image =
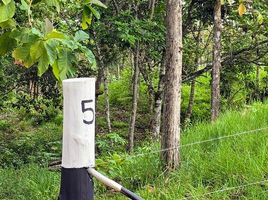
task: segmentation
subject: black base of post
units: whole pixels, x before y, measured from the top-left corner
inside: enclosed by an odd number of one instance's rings
[[[58,199],[59,200],[93,200],[94,198],[94,187],[92,178],[90,176],[87,171],[87,168],[61,168],[61,184],[60,193]]]
[[[145,200],[134,193],[127,189],[123,187],[122,186],[121,193],[133,200]]]

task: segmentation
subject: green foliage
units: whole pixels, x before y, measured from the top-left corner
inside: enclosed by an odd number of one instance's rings
[[[16,46],[16,41],[12,38],[10,38],[10,33],[7,32],[7,33],[2,34],[0,37],[0,42],[1,46],[0,51],[0,55],[4,55],[5,54]]]
[[[254,186],[250,186],[213,194],[213,191],[220,190],[229,187],[234,187],[262,180],[266,180],[267,162],[267,130],[263,130],[255,133],[201,144],[181,148],[181,166],[179,170],[173,172],[168,175],[161,174],[161,169],[159,166],[159,154],[150,154],[150,152],[159,149],[159,143],[152,143],[149,148],[147,144],[133,155],[140,154],[146,154],[132,157],[127,155],[119,155],[121,163],[112,164],[114,171],[110,172],[108,167],[101,168],[104,172],[133,190],[146,199],[166,199],[168,200],[182,198],[186,196],[200,199],[199,195],[212,192],[209,198],[216,199],[233,199],[233,197],[249,199],[265,199],[268,185],[266,183]],[[207,123],[201,123],[194,127],[187,129],[182,135],[182,145],[219,137],[226,136],[241,132],[260,128],[268,126],[268,104],[262,104],[258,103],[250,106],[241,112],[231,111],[221,116],[217,122],[213,124]],[[98,195],[98,199],[124,199],[124,198],[104,190],[102,194]],[[112,156],[105,158],[106,163],[109,163]],[[105,163],[101,163],[103,167]]]
[[[126,140],[120,135],[122,134],[115,132],[111,132],[113,133],[109,133],[102,135],[97,135],[96,141],[96,145],[99,150],[101,154],[108,154],[111,152],[117,151],[121,151],[124,150],[124,147],[126,143]]]
[[[0,120],[0,131],[4,131],[7,130],[10,124],[5,120]]]
[[[15,4],[14,0],[2,0],[2,2],[0,2],[0,23],[2,23],[9,20],[10,19],[14,16],[15,12]]]
[[[74,76],[74,70],[73,65],[77,59],[74,55],[77,53],[83,53],[87,56],[85,56],[92,65],[93,67],[96,65],[94,56],[92,52],[79,43],[81,41],[86,39],[85,35],[80,35],[83,33],[79,32],[77,33],[74,39],[63,34],[55,30],[47,33],[42,33],[34,28],[30,30],[26,29],[18,30],[14,30],[10,32],[7,32],[0,37],[0,42],[2,41],[5,46],[2,47],[0,53],[4,54],[8,51],[13,50],[12,55],[15,59],[15,63],[22,65],[26,67],[30,67],[37,63],[39,77],[40,76],[43,75],[51,65],[55,76],[59,81],[65,79],[69,76]],[[13,51],[14,45],[16,43],[16,47]],[[5,45],[6,43],[9,45]]]
[[[0,167],[5,167],[3,168],[12,167],[19,168],[28,163],[37,163],[43,166],[47,166],[47,164],[50,160],[54,160],[59,158],[61,154],[61,132],[62,134],[61,124],[57,125],[53,123],[46,122],[43,126],[39,126],[39,128],[36,128],[36,124],[31,121],[31,120],[24,118],[27,112],[22,112],[16,113],[12,112],[8,114],[8,119],[2,120],[0,122],[0,148],[1,152],[0,159]],[[33,121],[38,120],[34,116]]]
[[[84,41],[88,39],[89,39],[89,35],[85,32],[83,31],[79,31],[75,33],[75,35],[74,40],[80,42],[80,41]]]
[[[194,122],[206,120],[209,120],[210,112],[210,96],[207,94],[210,93],[210,87],[209,83],[210,81],[210,77],[208,76],[203,76],[205,77],[200,77],[196,80],[195,99],[193,107],[193,112],[191,120]],[[185,112],[186,112],[188,106],[190,93],[191,88],[189,84],[184,84],[182,88],[182,105],[181,103],[182,109],[182,116],[183,118]]]
[[[95,5],[99,7],[106,8],[107,8],[101,1],[97,0],[85,0],[83,4],[82,22],[81,25],[83,30],[88,29],[92,22],[93,15],[94,17],[95,15],[96,19],[100,19],[100,15],[99,11],[98,11],[92,6]]]
[[[40,27],[33,19],[33,7],[35,7],[42,3],[49,7],[55,7],[59,13],[60,7],[60,1],[56,0],[50,1],[46,0],[36,1],[26,1],[22,0],[20,6],[19,6],[22,11],[26,11],[30,28],[26,26],[15,27],[15,23],[12,18],[15,13],[15,4],[13,0],[9,1],[3,1],[0,5],[0,27],[5,29],[3,34],[0,33],[0,55],[5,55],[11,52],[16,64],[24,66],[28,68],[37,65],[38,71],[38,75],[41,76],[51,67],[55,76],[59,81],[75,75],[75,65],[81,60],[87,60],[94,69],[96,67],[96,63],[94,53],[81,43],[90,38],[85,32],[79,31],[75,34],[75,37],[70,36],[61,32],[55,30],[52,23],[47,18],[45,21],[45,26]],[[93,1],[87,1],[85,6],[90,7],[90,14],[92,13],[99,18],[99,13],[90,5],[96,5],[102,7],[106,7],[100,1],[95,0]],[[33,22],[37,24],[33,28]]]
[[[53,121],[58,115],[61,112],[57,106],[53,104],[53,101],[51,100],[40,97],[34,99],[28,95],[24,93],[20,93],[20,95],[14,97],[8,102],[6,102],[5,107],[11,108],[10,107],[18,109],[18,111],[20,115],[22,120],[30,120],[35,125],[39,125],[43,123],[44,122]]]
[[[211,193],[211,192],[224,189],[230,187],[234,187],[266,179],[267,165],[267,144],[268,140],[267,135],[267,130],[263,130],[255,133],[243,135],[222,140],[216,140],[212,142],[185,147],[181,147],[181,164],[180,169],[169,174],[163,174],[160,165],[159,154],[151,152],[159,149],[159,143],[155,142],[145,143],[143,146],[136,149],[134,156],[123,153],[112,153],[99,156],[96,161],[98,170],[134,191],[145,199],[163,199],[170,200],[186,197],[200,199],[200,195],[210,193],[210,199],[231,199],[235,198],[250,199],[266,199],[266,193],[268,185],[264,183],[217,193]],[[60,178],[59,173],[50,172],[35,165],[23,165],[21,169],[17,170],[11,169],[0,169],[0,199],[54,199],[58,195]],[[257,103],[247,107],[241,112],[233,111],[223,114],[218,121],[212,124],[203,122],[193,127],[189,128],[182,133],[181,142],[183,145],[218,137],[231,135],[241,132],[260,128],[268,126],[268,104]],[[34,150],[32,149],[27,153],[32,154],[40,150],[35,142],[41,140],[40,144],[54,144],[49,149],[55,149],[55,132],[58,128],[52,124],[46,124],[31,135],[32,139],[21,139],[16,142],[18,148],[24,156],[22,145],[27,147],[31,146],[38,147]],[[108,190],[99,182],[95,181],[96,187],[96,199],[123,199],[125,198],[121,195]],[[118,139],[117,133],[113,133],[106,137],[113,141]],[[5,120],[1,124],[5,127],[12,127],[9,121]],[[28,125],[22,124],[25,130],[33,128]],[[46,140],[43,139],[46,134]],[[16,180],[12,177],[18,177]],[[16,158],[13,153],[12,157]]]
[[[130,125],[126,122],[124,121],[118,121],[114,120],[112,123],[112,126],[115,128],[126,128]]]
[[[23,167],[23,168],[19,170],[7,169],[0,169],[0,199],[5,200],[17,199],[24,200],[32,199],[33,200],[40,200],[57,199],[59,193],[59,189],[60,181],[59,183],[60,174],[55,172],[50,172],[46,169],[41,168],[36,165],[28,165]]]
[[[161,172],[159,156],[149,152],[160,149],[158,141],[147,143],[150,118],[147,86],[141,76],[135,139],[135,144],[143,144],[135,149],[137,154],[148,153],[144,156],[130,156],[124,153],[132,98],[131,91],[132,78],[131,55],[139,42],[140,52],[140,66],[144,68],[156,91],[159,78],[159,68],[165,47],[164,1],[158,1],[155,5],[155,14],[151,17],[151,6],[148,1],[118,1],[118,7],[113,1],[106,1],[108,6],[104,13],[105,5],[97,0],[68,1],[64,0],[0,0],[0,99],[0,159],[1,167],[9,167],[23,168],[19,170],[0,169],[0,199],[56,199],[59,185],[59,175],[35,166],[25,166],[26,163],[35,163],[45,166],[49,160],[60,157],[62,124],[60,87],[50,75],[52,71],[59,81],[74,76],[79,69],[78,77],[96,75],[94,51],[100,50],[99,57],[109,69],[109,87],[113,133],[104,134],[106,125],[104,114],[104,95],[99,96],[97,125],[99,130],[97,136],[97,166],[99,170],[142,195],[146,199],[176,199],[180,198],[207,199],[266,199],[267,184],[249,187],[203,197],[191,197],[227,187],[264,179],[267,171],[267,139],[264,131],[255,136],[251,135],[198,145],[181,149],[182,154],[181,158],[182,162],[180,170],[164,176]],[[235,108],[240,109],[247,108],[241,112],[229,112],[221,117],[219,121],[213,124],[200,123],[196,126],[193,125],[210,117],[210,74],[197,78],[195,99],[192,118],[193,126],[186,127],[182,134],[182,145],[198,141],[227,135],[241,131],[267,126],[267,104],[256,104],[249,108],[244,104],[257,100],[263,101],[268,97],[267,72],[261,70],[260,86],[257,91],[255,69],[256,65],[267,66],[267,42],[259,46],[260,42],[267,40],[267,5],[261,1],[239,1],[232,3],[222,5],[223,32],[222,37],[222,54],[223,62],[221,80],[222,111]],[[183,44],[183,76],[187,76],[199,69],[195,64],[211,62],[213,9],[214,1],[185,1],[183,6]],[[97,183],[97,199],[124,199]],[[182,113],[188,106],[190,87],[187,82],[182,89]],[[30,86],[32,82],[37,83],[41,95],[51,100],[46,100],[35,95],[30,96],[21,91],[32,93]],[[197,48],[197,32],[201,29],[201,41]],[[18,183],[8,177],[21,176]],[[21,67],[15,68],[14,64],[27,67],[24,74]],[[43,75],[42,79],[37,77],[37,68],[39,75]],[[79,29],[86,29],[90,29],[85,32]],[[5,110],[12,110],[11,114]],[[11,54],[15,60],[11,60]]]
[[[124,108],[128,108],[131,102],[131,96],[130,92],[131,84],[130,86],[131,80],[131,69],[126,67],[122,73],[122,77],[121,79],[117,81],[113,81],[109,86],[110,94],[110,102],[111,106],[120,106]]]

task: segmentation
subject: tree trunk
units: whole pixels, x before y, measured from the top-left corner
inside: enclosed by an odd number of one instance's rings
[[[100,88],[103,76],[104,76],[104,64],[101,52],[101,50],[97,42],[96,43],[96,58],[98,66],[98,70],[96,82],[95,86],[96,94],[96,104],[97,106],[97,102],[98,96],[102,94],[100,90]],[[95,40],[97,39],[96,34],[95,30],[94,32],[93,30],[93,36]]]
[[[130,120],[128,138],[128,147],[127,149],[130,153],[133,152],[134,144],[134,135],[136,118],[137,108],[138,97],[139,85],[139,44],[137,44],[136,50],[134,58],[134,63],[133,70],[134,68],[132,83],[132,110]]]
[[[260,67],[258,64],[256,67],[256,90],[255,95],[258,101],[259,99],[260,101]]]
[[[166,25],[167,29],[166,44],[166,68],[164,96],[163,124],[163,134],[161,144],[161,149],[169,149],[169,150],[161,152],[161,157],[164,166],[166,170],[170,171],[177,168],[179,164],[180,159],[178,146],[180,142],[180,124],[181,84],[182,62],[182,0],[166,0]]]
[[[106,119],[108,130],[108,131],[110,134],[112,130],[111,129],[110,111],[109,96],[108,81],[108,67],[105,67],[104,78],[104,86],[105,102],[105,107]]]
[[[151,0],[151,7],[150,5],[151,9],[150,7],[151,11],[150,16],[150,20],[152,20],[154,16],[155,8],[155,2],[156,4],[155,0]]]
[[[148,99],[149,103],[149,109],[150,115],[152,115],[154,107],[154,91],[150,88],[148,88],[149,101]]]
[[[97,103],[98,96],[102,94],[102,91],[101,93],[100,88],[102,80],[104,73],[104,71],[102,65],[100,64],[98,68],[98,71],[96,81],[96,87],[95,85],[96,93],[96,101]],[[96,58],[98,57],[97,55]]]
[[[216,0],[216,2],[214,8],[214,37],[213,58],[212,76],[211,97],[211,121],[215,121],[218,117],[219,116],[220,104],[220,78],[221,58],[221,31],[222,27],[221,22],[221,0]]]
[[[191,83],[191,89],[190,93],[188,106],[187,109],[185,116],[185,120],[184,125],[186,125],[186,126],[190,123],[193,109],[195,94],[195,86],[196,82],[194,78]]]
[[[161,121],[162,111],[163,94],[164,86],[165,67],[165,52],[163,52],[161,66],[160,64],[159,79],[157,92],[155,92],[154,103],[154,108],[152,118],[153,116],[152,122],[152,126],[151,128],[153,137],[155,138],[159,138],[160,134]]]
[[[162,107],[163,94],[159,93],[156,94],[158,94],[155,99],[153,113],[152,130],[153,139],[154,138],[159,138],[160,133],[161,121],[161,117],[162,111],[161,113]]]
[[[118,81],[120,78],[120,70],[121,72],[120,68],[120,64],[117,64],[116,78]]]

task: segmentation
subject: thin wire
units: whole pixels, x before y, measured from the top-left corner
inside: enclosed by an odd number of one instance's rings
[[[247,187],[254,185],[255,185],[268,182],[268,180],[262,180],[264,181],[260,181],[251,183],[238,186],[234,187],[230,187],[225,189],[222,189],[207,193],[200,195],[193,196],[187,197],[185,197],[177,200],[186,200],[190,198],[192,199],[193,198],[202,197],[213,194],[218,193],[224,192],[228,191],[242,188]]]
[[[130,155],[128,158],[140,157],[141,156],[147,155],[154,154],[171,150],[178,149],[183,147],[187,147],[200,144],[211,142],[218,140],[226,139],[239,136],[248,134],[252,134],[260,131],[267,130],[268,128],[268,127],[263,127],[265,128],[261,128],[253,130],[245,131],[238,133],[230,135],[223,136],[215,138],[199,141],[187,144],[175,146],[176,147],[167,148],[159,150],[148,152],[150,153],[142,153],[134,155]]]

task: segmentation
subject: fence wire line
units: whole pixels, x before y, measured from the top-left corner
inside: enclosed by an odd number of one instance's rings
[[[184,147],[187,147],[200,144],[211,142],[219,140],[227,139],[230,138],[244,135],[249,134],[255,134],[260,131],[267,130],[268,128],[268,127],[264,127],[264,128],[255,129],[253,130],[245,131],[238,133],[230,135],[221,136],[216,138],[213,138],[205,140],[195,142],[182,145],[179,145],[174,147],[162,149],[160,150],[152,151],[148,153],[142,153],[134,155],[130,155],[129,158],[133,158],[147,155],[154,154],[158,153],[172,150],[177,149]]]
[[[185,200],[195,198],[201,197],[205,197],[205,196],[213,194],[218,193],[224,192],[237,189],[241,189],[242,188],[251,186],[260,184],[265,183],[267,183],[268,181],[268,180],[264,180],[260,181],[247,184],[237,186],[233,187],[229,187],[227,188],[214,191],[200,195],[198,195],[186,197],[179,199],[177,200]],[[264,191],[267,192],[268,190]]]

